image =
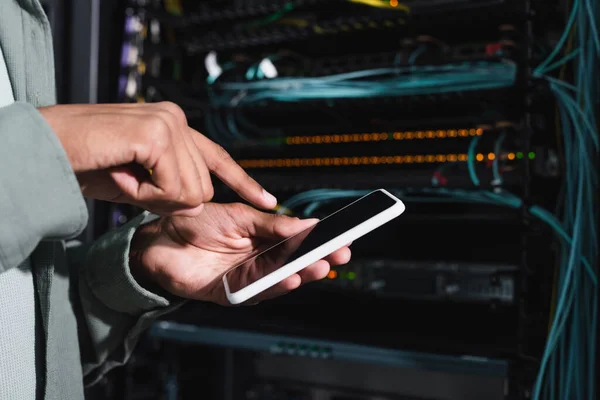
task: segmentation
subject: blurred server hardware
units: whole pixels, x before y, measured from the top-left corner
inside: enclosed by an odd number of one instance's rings
[[[502,265],[495,266],[486,264],[476,265],[436,262],[432,263],[388,260],[370,260],[354,260],[348,266],[332,269],[322,284],[342,290],[350,290],[358,292],[370,292],[389,297],[402,297],[436,301],[494,302],[512,304],[515,300],[515,276],[518,266]]]
[[[352,245],[352,263],[331,270],[329,277],[280,298],[252,307],[226,309],[191,303],[151,328],[149,341],[166,348],[219,346],[226,367],[218,379],[202,373],[171,376],[170,387],[193,387],[196,378],[221,383],[233,391],[213,397],[220,399],[508,399],[593,399],[596,393],[597,289],[597,205],[599,66],[598,18],[600,5],[597,0],[287,0],[136,0],[122,6],[123,33],[114,62],[114,102],[173,102],[183,107],[190,125],[227,149],[240,165],[281,200],[275,213],[320,218],[376,188],[385,187],[408,204],[404,216]],[[343,376],[346,361],[367,372],[387,365],[387,384],[346,386],[335,380],[319,380],[321,369]],[[107,229],[118,226],[140,211],[132,207],[110,206],[103,222]],[[170,359],[171,370],[185,371],[192,362],[179,352]],[[476,369],[494,371],[486,393],[482,381],[457,377],[477,375]],[[227,187],[216,184],[216,201],[240,201]],[[452,388],[450,382],[461,382],[462,392],[436,392],[436,386]],[[199,395],[191,390],[167,398],[187,399]],[[429,385],[408,384],[416,373]],[[263,373],[267,358],[277,367]],[[294,363],[314,372],[306,375]],[[404,382],[405,392],[392,384]],[[241,364],[247,371],[233,373]],[[438,376],[424,372],[437,368]]]
[[[161,322],[153,327],[150,340],[143,344],[141,354],[130,363],[125,397],[134,399],[169,398],[195,398],[201,393],[209,398],[229,399],[392,400],[457,399],[472,398],[504,399],[509,364],[505,361],[478,357],[437,355],[403,351],[393,351],[381,348],[294,337],[199,327],[178,322]],[[215,347],[206,347],[205,344],[226,348],[224,357],[215,357]],[[201,359],[207,363],[193,363]],[[214,384],[204,388],[208,381]]]

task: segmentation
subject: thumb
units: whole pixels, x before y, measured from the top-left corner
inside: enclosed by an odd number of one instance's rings
[[[319,220],[314,218],[308,219],[301,219],[293,217],[289,217],[284,215],[271,214],[263,213],[264,217],[257,220],[254,225],[256,230],[257,235],[265,237],[280,239],[281,238],[287,238],[296,234],[315,225]]]
[[[130,164],[126,166],[111,168],[109,173],[116,186],[126,195],[131,199],[135,199],[138,195],[142,182],[149,181],[149,173],[139,165],[135,164]]]
[[[278,236],[283,237],[289,237],[294,235],[307,229],[312,227],[318,223],[320,219],[314,218],[305,219],[293,218],[283,216],[285,221],[280,221],[275,227],[275,232]]]

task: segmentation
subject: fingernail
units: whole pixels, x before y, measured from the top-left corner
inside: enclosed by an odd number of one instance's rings
[[[269,205],[273,208],[276,206],[277,206],[277,201],[276,197],[271,194],[264,189],[263,190],[263,197]]]

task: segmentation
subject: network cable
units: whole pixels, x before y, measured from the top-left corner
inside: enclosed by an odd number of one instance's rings
[[[442,65],[413,65],[355,71],[341,74],[318,77],[255,79],[257,75],[256,65],[252,66],[246,76],[249,80],[245,82],[230,83],[225,82],[212,86],[219,81],[214,77],[209,77],[211,85],[209,89],[212,116],[207,126],[207,133],[216,140],[222,142],[231,142],[248,136],[239,125],[252,126],[248,121],[243,121],[236,111],[240,106],[264,101],[287,102],[300,102],[309,100],[329,100],[409,96],[492,89],[512,86],[515,82],[517,69],[516,64],[508,59],[496,62],[484,61]],[[275,132],[263,132],[263,136],[280,133]]]
[[[514,84],[516,76],[516,65],[513,61],[505,60],[497,62],[485,62],[454,64],[439,66],[413,66],[356,71],[348,73],[314,78],[288,78],[266,79],[258,81],[234,83],[222,83],[219,88],[222,93],[217,99],[217,106],[234,107],[244,103],[251,103],[269,100],[284,102],[296,102],[306,100],[358,98],[420,95],[436,93],[489,89],[505,87]]]
[[[475,152],[477,144],[479,140],[479,136],[475,136],[471,141],[469,147],[467,156],[469,176],[470,176],[472,182],[475,186],[479,186],[480,182],[476,174],[475,163]]]
[[[600,40],[598,36],[598,1],[586,0],[574,0],[562,35],[549,57],[535,69],[534,76],[547,80],[557,100],[564,152],[564,186],[562,193],[561,227],[570,235],[571,243],[563,242],[560,267],[556,278],[557,294],[555,302],[552,306],[554,310],[550,331],[533,392],[533,399],[595,399],[595,351],[597,340],[598,286],[581,267],[581,260],[589,260],[591,269],[597,274],[598,240],[596,223],[597,219],[598,167],[597,153],[599,146],[597,115],[600,100],[598,63],[600,59]],[[571,83],[550,75],[555,68],[562,67],[571,62],[574,77]],[[575,47],[560,59],[555,60],[568,42],[567,48]]]
[[[534,76],[547,80],[558,101],[566,159],[565,166],[565,184],[562,215],[562,221],[543,208],[534,206],[528,208],[529,213],[549,225],[555,232],[562,246],[560,267],[557,279],[557,292],[554,313],[536,381],[533,388],[533,399],[594,399],[595,365],[595,348],[597,340],[597,305],[598,301],[597,234],[595,223],[598,217],[596,194],[598,190],[597,161],[595,154],[598,149],[598,132],[595,112],[600,104],[598,67],[593,66],[600,56],[595,18],[599,15],[597,2],[575,0],[564,34],[550,56],[534,71]],[[342,198],[354,198],[364,195],[367,191],[338,191],[322,190],[303,193],[293,197],[283,204],[283,209],[293,209],[305,203],[304,215],[313,214],[323,203]],[[437,195],[445,195],[447,200],[457,201],[480,202],[518,208],[522,207],[522,201],[515,196],[506,193],[450,191],[443,189],[433,189]],[[577,19],[578,48],[558,61],[554,61]],[[573,84],[551,77],[549,73],[568,62],[575,63],[575,80]],[[473,155],[477,142],[475,138],[470,145],[468,158],[469,174],[474,185],[478,186],[479,180],[476,174]],[[410,195],[406,189],[395,193],[401,197]],[[499,180],[497,166],[494,170],[494,179]],[[501,146],[501,137],[495,146]]]

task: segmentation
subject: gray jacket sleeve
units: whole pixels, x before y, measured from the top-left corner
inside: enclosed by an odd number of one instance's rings
[[[95,243],[86,253],[83,264],[79,269],[78,285],[83,314],[80,319],[80,343],[85,385],[93,385],[107,372],[114,367],[122,365],[128,360],[140,335],[156,318],[173,310],[183,304],[184,300],[166,295],[160,295],[147,290],[139,285],[131,275],[128,262],[130,243],[136,229],[144,220],[148,213],[143,213],[121,228],[108,232]],[[76,258],[82,259],[82,255]]]
[[[48,124],[35,107],[26,103],[15,103],[0,109],[0,206],[0,273],[17,266],[29,257],[42,240],[75,238],[85,227],[88,218],[86,205],[75,176],[60,142]],[[91,247],[83,245],[67,246],[71,285],[74,290],[72,305],[77,316],[81,355],[86,383],[94,383],[112,367],[123,364],[129,357],[140,334],[157,317],[179,306],[182,302],[172,300],[144,289],[131,276],[128,263],[130,242],[134,232],[144,218],[145,213],[123,227],[107,233]]]
[[[17,266],[28,257],[42,239],[69,238],[76,236],[84,229],[87,222],[87,209],[76,179],[60,142],[40,113],[33,106],[26,103],[17,102],[0,109],[0,273]]]

